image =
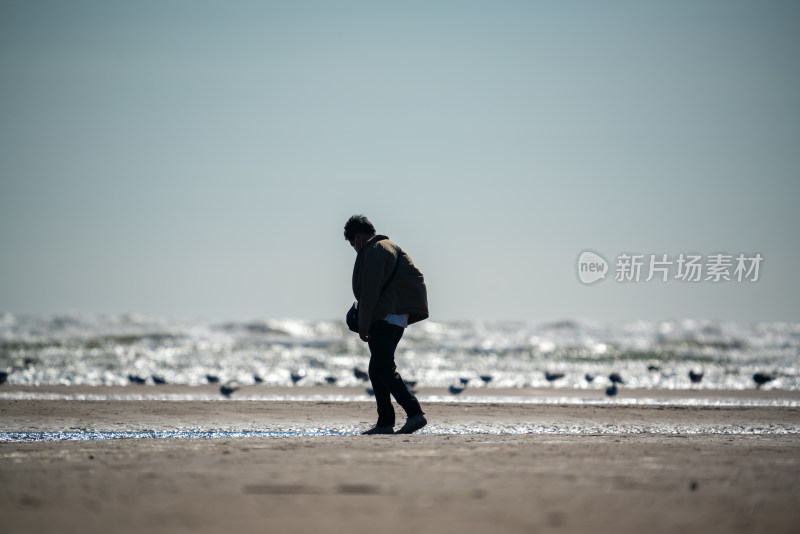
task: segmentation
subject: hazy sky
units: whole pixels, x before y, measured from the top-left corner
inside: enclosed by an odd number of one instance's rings
[[[351,213],[363,213],[410,254],[426,276],[433,319],[609,320],[690,318],[800,321],[800,60],[800,3],[793,1],[380,2],[18,1],[0,1],[0,312],[47,313],[70,311],[212,318],[341,318],[353,300],[349,280],[355,253],[343,239],[342,226]],[[588,247],[613,262],[618,254],[762,254],[759,282],[615,282],[612,277],[587,287],[576,278],[576,257]]]

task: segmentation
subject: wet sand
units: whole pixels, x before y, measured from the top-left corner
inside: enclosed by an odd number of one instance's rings
[[[629,532],[797,532],[800,522],[800,434],[777,432],[800,426],[800,408],[752,406],[662,406],[439,402],[425,405],[430,422],[427,434],[404,436],[361,436],[355,435],[172,439],[122,439],[13,443],[0,443],[0,512],[3,532]],[[303,401],[13,400],[0,400],[0,432],[20,431],[211,428],[236,430],[340,428],[352,433],[374,421],[374,405],[370,402]],[[474,427],[497,428],[514,425],[541,425],[539,433],[452,433]],[[735,429],[729,433],[624,433],[625,425],[637,428]],[[584,430],[597,427],[613,430],[595,433]]]

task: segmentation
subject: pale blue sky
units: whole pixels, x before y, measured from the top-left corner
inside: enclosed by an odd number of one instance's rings
[[[339,318],[352,301],[349,282],[354,254],[341,235],[347,216],[362,212],[411,254],[427,278],[434,319],[647,319],[800,320],[800,241],[795,234],[800,226],[800,61],[800,4],[791,1],[441,2],[41,2],[0,2],[0,311],[25,314],[75,311],[230,319],[260,317]],[[761,253],[765,258],[758,283],[579,284],[575,275],[575,257],[588,247],[612,259],[619,253]]]

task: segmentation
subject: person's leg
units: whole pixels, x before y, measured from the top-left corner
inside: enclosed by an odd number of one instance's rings
[[[371,356],[369,363],[368,372],[374,392],[377,405],[378,419],[376,427],[395,426],[395,412],[390,399],[391,390],[389,377],[391,373],[390,368],[393,364],[393,355],[396,344],[392,333],[381,327],[381,323],[388,324],[383,321],[378,321],[370,327],[368,344]]]
[[[394,412],[389,395],[393,396],[409,417],[423,413],[420,404],[411,392],[396,369],[394,356],[396,348],[404,332],[404,328],[382,321],[376,321],[370,330],[370,339],[369,344],[371,353],[370,368],[370,375],[378,404],[379,426],[386,420],[390,424],[394,424]]]

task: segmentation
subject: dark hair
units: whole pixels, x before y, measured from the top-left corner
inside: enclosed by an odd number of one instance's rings
[[[354,239],[356,233],[361,233],[366,234],[370,236],[375,234],[375,229],[373,225],[365,215],[353,215],[348,220],[344,227],[344,236],[347,241]]]

